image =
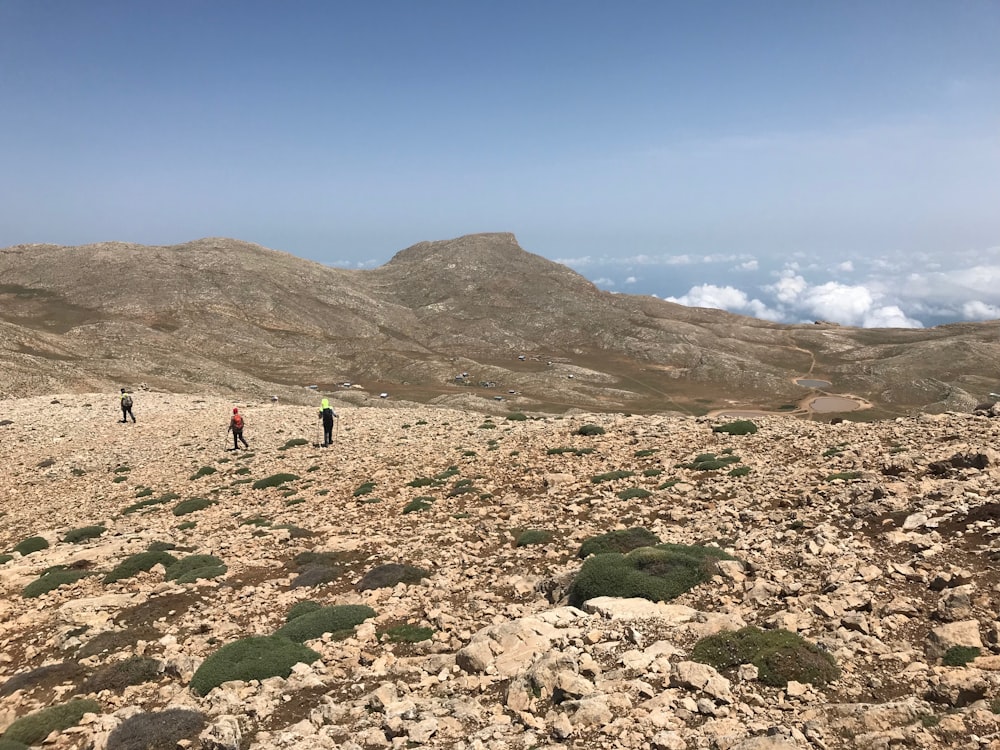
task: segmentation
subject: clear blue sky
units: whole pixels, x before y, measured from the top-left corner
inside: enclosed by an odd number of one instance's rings
[[[944,284],[933,277],[961,258],[969,280],[982,279],[986,261],[1000,291],[1000,3],[993,0],[902,0],[641,2],[422,0],[355,2],[224,0],[0,0],[0,247],[29,241],[76,245],[108,239],[167,245],[206,236],[236,237],[331,264],[378,265],[411,243],[485,231],[512,231],[526,249],[568,264],[609,289],[650,293],[785,320],[822,313],[812,302],[824,284],[839,284],[855,302],[863,289],[873,296],[871,311],[896,305],[911,323],[964,318],[956,304],[973,301],[1000,317],[1000,297],[962,281],[947,302],[931,299]],[[803,279],[794,305],[785,279]],[[918,274],[905,295],[900,273]]]

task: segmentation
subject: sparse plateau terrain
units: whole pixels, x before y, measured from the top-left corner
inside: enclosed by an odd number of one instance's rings
[[[519,249],[512,235],[477,235],[407,248],[380,269],[348,273],[233,240],[205,240],[165,249],[110,243],[80,248],[21,246],[0,250],[0,750],[216,750],[609,748],[615,750],[1000,749],[1000,408],[983,403],[995,387],[996,321],[919,331],[848,329],[825,323],[786,326],[600,291],[573,272]],[[330,396],[339,417],[332,446],[320,447],[319,397]],[[234,405],[245,415],[248,450],[234,450],[226,429]],[[842,396],[868,408],[842,414],[823,411],[815,400]],[[119,421],[118,388],[132,390],[136,423]]]

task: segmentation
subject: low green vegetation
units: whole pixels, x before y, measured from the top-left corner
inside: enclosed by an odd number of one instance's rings
[[[525,414],[518,412],[514,412],[506,415],[506,420],[511,421],[525,421],[529,418]]]
[[[165,551],[148,551],[135,554],[127,558],[105,575],[103,582],[106,584],[133,577],[139,573],[148,571],[158,564],[162,564],[166,568],[177,562],[177,558]]]
[[[92,674],[83,682],[82,693],[97,693],[103,690],[109,690],[119,693],[126,687],[157,680],[161,671],[161,665],[159,661],[151,658],[133,655],[123,660],[113,662],[102,667]]]
[[[310,600],[304,600],[297,603],[291,607],[286,615],[286,623],[303,615],[322,609],[322,605],[317,602]]]
[[[174,516],[181,516],[205,509],[215,504],[215,502],[204,498],[196,497],[181,501],[172,510]]]
[[[753,434],[758,431],[758,426],[753,422],[749,420],[737,420],[726,424],[713,426],[712,431],[718,433],[724,433],[734,435],[744,435]]]
[[[74,529],[67,531],[63,538],[63,542],[77,544],[100,536],[106,531],[106,527],[99,525],[92,525]]]
[[[205,727],[207,722],[205,715],[194,710],[174,708],[155,712],[145,712],[132,715],[117,726],[108,736],[106,750],[171,750],[179,746],[192,746],[192,741],[196,739]],[[184,740],[190,741],[185,745],[180,744]]]
[[[366,481],[360,485],[354,490],[353,495],[355,497],[360,497],[366,495],[371,494],[376,486],[376,482],[372,481]]]
[[[749,475],[751,472],[751,468],[747,466],[741,466],[733,469],[728,473],[729,476],[736,477],[743,477]]]
[[[228,567],[218,558],[212,555],[200,554],[181,558],[166,568],[165,579],[175,581],[181,584],[192,583],[198,580],[215,578],[225,574]]]
[[[650,497],[652,493],[645,489],[637,487],[622,489],[616,495],[620,500],[643,499]]]
[[[408,502],[403,508],[402,513],[406,514],[423,511],[431,507],[434,501],[434,497],[424,496],[419,496]]]
[[[635,452],[634,455],[637,458],[649,457],[655,455],[657,451],[652,449],[643,449]]]
[[[739,456],[730,454],[721,454],[717,456],[711,453],[705,453],[697,456],[690,462],[680,464],[678,467],[698,471],[713,471],[723,469],[742,460]]]
[[[663,544],[652,547],[639,547],[626,554],[613,552],[594,555],[587,558],[569,589],[569,604],[579,607],[589,599],[600,596],[637,597],[657,601],[668,601],[710,579],[717,571],[716,562],[721,559],[732,559],[728,554],[714,547]]]
[[[22,591],[22,597],[27,598],[35,598],[62,586],[74,583],[91,574],[84,571],[54,568],[44,572],[39,578],[25,586]]]
[[[356,589],[362,591],[383,588],[391,588],[401,583],[409,585],[418,584],[421,580],[430,576],[429,572],[421,568],[406,564],[390,563],[377,566],[366,573],[358,583]]]
[[[289,450],[289,449],[309,444],[309,440],[302,438],[294,438],[286,441],[283,445],[279,447],[279,450]]]
[[[652,532],[642,527],[634,527],[626,529],[612,531],[586,539],[581,546],[577,554],[581,559],[592,555],[612,552],[625,553],[638,548],[655,546],[661,544],[661,540]]]
[[[574,434],[585,436],[596,436],[605,434],[604,428],[595,424],[584,424],[577,429]]]
[[[125,508],[122,514],[130,514],[154,505],[164,504],[173,500],[179,499],[180,495],[172,492],[167,492],[155,498],[149,497]]]
[[[356,626],[368,619],[374,617],[376,613],[372,608],[364,605],[338,605],[324,607],[300,614],[287,622],[274,635],[299,643],[320,637],[329,632],[334,640],[341,640],[352,635]]]
[[[399,624],[377,632],[377,637],[381,640],[396,643],[415,643],[428,640],[432,637],[434,632],[432,628],[428,627],[423,627],[411,624]]]
[[[74,699],[67,702],[41,709],[20,718],[11,723],[2,736],[3,741],[28,745],[40,744],[48,735],[55,731],[61,731],[77,725],[86,713],[98,714],[102,711],[98,701],[86,699]]]
[[[25,556],[44,549],[48,548],[49,544],[47,540],[40,536],[32,536],[23,540],[13,547],[13,551]]]
[[[250,486],[255,490],[275,487],[279,487],[284,484],[298,480],[300,477],[297,475],[289,473],[277,473],[256,481]]]
[[[209,656],[194,673],[189,687],[197,694],[203,696],[222,683],[233,680],[263,680],[273,677],[288,678],[295,663],[309,664],[321,658],[319,654],[301,644],[280,636],[270,636],[245,638],[226,645]]]
[[[532,545],[545,544],[552,540],[554,536],[553,532],[541,529],[526,529],[516,536],[514,543],[514,547],[520,547]]]
[[[819,685],[828,684],[839,677],[839,670],[832,656],[827,652],[796,634],[782,629],[764,631],[751,625],[737,631],[720,633],[704,638],[697,643],[692,651],[692,659],[710,665],[719,670],[724,670],[743,664],[752,664],[757,667],[760,681],[773,687],[785,687],[789,681]]]
[[[189,478],[191,481],[196,480],[202,477],[211,475],[216,473],[218,471],[214,466],[206,465],[201,467],[193,474]]]
[[[595,484],[600,483],[617,480],[634,476],[635,472],[627,470],[618,470],[596,475],[591,477],[591,482]]]
[[[972,646],[952,646],[943,654],[942,663],[945,666],[959,667],[964,666],[978,657],[981,653],[980,648]]]

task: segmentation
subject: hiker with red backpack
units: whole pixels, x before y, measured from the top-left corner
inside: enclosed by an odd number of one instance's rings
[[[240,415],[237,407],[233,407],[233,412],[227,432],[232,431],[234,443],[233,451],[238,450],[240,441],[246,449],[249,447],[243,435],[244,421],[242,415]]]

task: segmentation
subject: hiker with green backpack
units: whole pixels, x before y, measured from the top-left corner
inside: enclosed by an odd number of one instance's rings
[[[322,398],[321,407],[319,414],[322,419],[324,437],[323,438],[322,447],[328,447],[332,442],[332,436],[334,421],[338,416],[335,411],[331,407],[327,398]]]

